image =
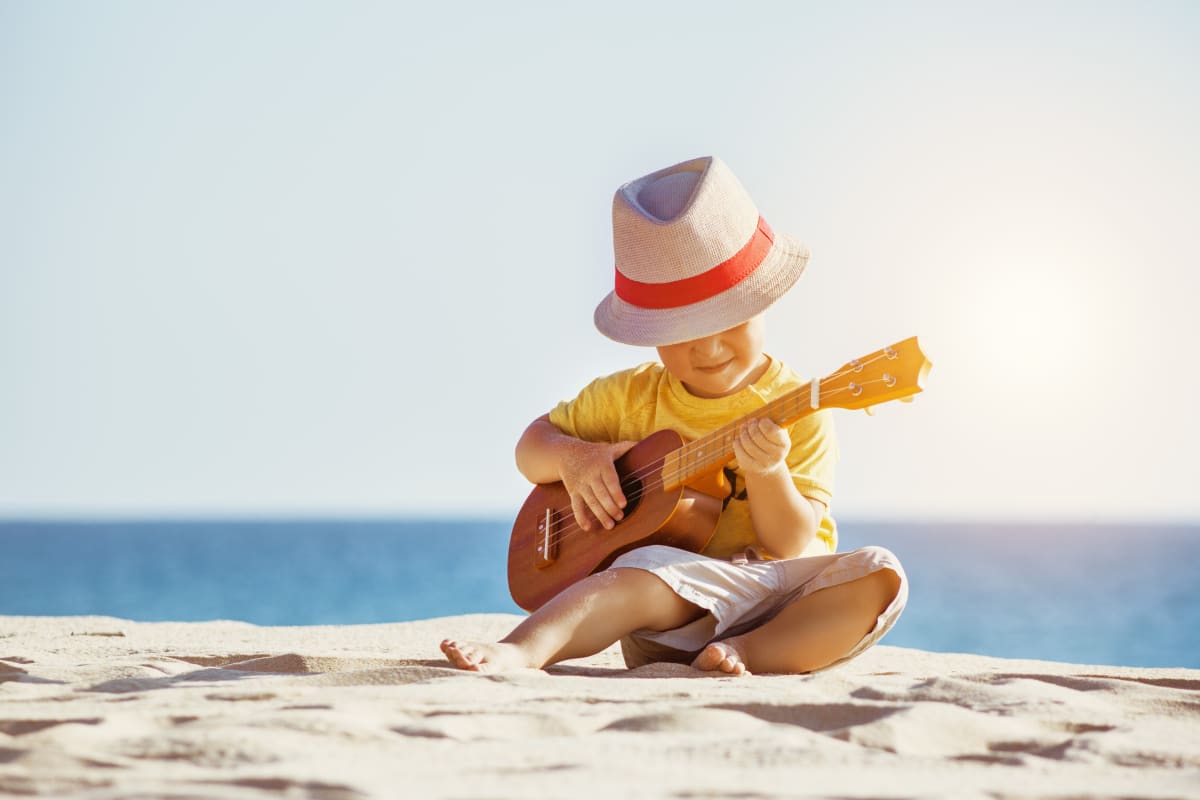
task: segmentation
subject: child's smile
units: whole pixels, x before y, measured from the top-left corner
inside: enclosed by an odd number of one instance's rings
[[[712,366],[698,366],[695,368],[707,374],[714,374],[724,370],[728,366],[732,363],[732,359],[730,359]]]

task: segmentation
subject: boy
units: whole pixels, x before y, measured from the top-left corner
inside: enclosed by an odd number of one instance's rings
[[[881,547],[836,554],[836,528],[829,513],[836,446],[828,411],[820,411],[785,429],[765,419],[743,425],[735,442],[736,467],[724,470],[731,486],[713,536],[701,555],[655,544],[623,554],[611,567],[567,587],[497,643],[442,641],[442,651],[457,668],[482,671],[537,667],[596,653],[619,641],[630,668],[658,660],[690,663],[694,668],[731,674],[811,672],[855,656],[873,644],[895,623],[907,599],[907,582],[897,558]],[[735,176],[719,158],[700,158],[663,169],[622,186],[615,195],[613,213],[616,286],[595,311],[599,331],[623,343],[656,347],[662,364],[648,364],[594,381],[577,396],[531,423],[517,444],[517,466],[532,483],[563,481],[577,522],[584,530],[613,529],[627,503],[613,462],[641,439],[662,428],[673,428],[688,442],[745,415],[778,395],[806,384],[763,350],[763,312],[792,286],[807,266],[809,251],[801,242],[772,232]]]

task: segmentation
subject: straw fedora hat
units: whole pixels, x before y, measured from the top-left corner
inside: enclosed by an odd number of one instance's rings
[[[809,248],[796,239],[772,231],[760,215],[751,198],[728,166],[717,157],[705,157],[683,162],[631,181],[617,189],[613,204],[613,232],[616,269],[614,290],[597,306],[593,319],[600,332],[617,341],[633,345],[662,346],[705,337],[744,323],[765,310],[790,289],[803,272],[809,257]]]

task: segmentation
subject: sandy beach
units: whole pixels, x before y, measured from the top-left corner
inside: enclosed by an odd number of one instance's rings
[[[103,617],[0,617],[0,794],[98,798],[557,798],[561,797],[738,798],[1104,797],[1137,798],[1200,797],[1200,670],[1123,668],[935,653],[882,645],[849,664],[810,676],[713,677],[681,665],[653,665],[628,672],[616,650],[546,670],[484,676],[450,669],[437,648],[441,637],[492,638],[508,630],[517,616],[477,615],[380,625],[268,628],[238,622],[138,623]]]

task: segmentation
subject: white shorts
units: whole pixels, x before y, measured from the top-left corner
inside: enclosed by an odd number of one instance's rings
[[[856,580],[881,569],[891,569],[901,578],[901,587],[894,600],[877,619],[874,628],[835,664],[853,658],[877,642],[896,623],[908,598],[908,581],[896,555],[881,547],[868,547],[849,552],[771,561],[757,560],[730,562],[659,544],[636,549],[620,556],[610,568],[639,568],[653,573],[684,599],[710,612],[683,627],[665,631],[639,630],[620,640],[626,664],[631,668],[658,661],[690,662],[708,643],[744,633],[769,621],[793,600],[823,589]]]

